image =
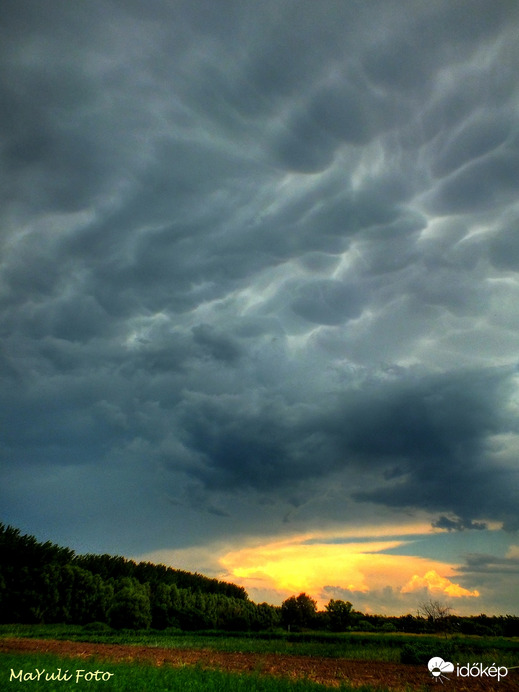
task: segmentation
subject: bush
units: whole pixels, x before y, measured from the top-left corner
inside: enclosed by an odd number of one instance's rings
[[[363,619],[361,619],[357,624],[356,630],[357,629],[366,632],[372,632],[376,630],[376,628],[372,623],[367,620]]]
[[[87,632],[100,633],[104,633],[111,632],[112,629],[107,623],[95,621],[85,624],[83,627],[83,631]]]
[[[432,657],[440,656],[445,660],[450,660],[454,654],[454,648],[451,643],[447,642],[432,641],[428,642],[420,642],[405,644],[401,650],[400,659],[402,663],[413,664],[427,664]]]
[[[391,633],[393,632],[397,632],[397,628],[393,623],[389,622],[386,622],[382,625],[381,630],[383,632],[387,632]]]

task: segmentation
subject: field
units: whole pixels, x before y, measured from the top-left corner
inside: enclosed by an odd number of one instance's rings
[[[439,655],[460,664],[479,662],[488,666],[494,664],[510,668],[508,675],[498,681],[492,677],[448,678],[448,689],[463,692],[506,692],[519,689],[519,642],[515,639],[470,637],[436,637],[420,635],[376,634],[352,634],[330,635],[320,633],[288,634],[281,632],[250,635],[169,632],[91,631],[96,627],[30,626],[0,626],[0,690],[16,689],[22,682],[30,689],[47,691],[97,689],[119,692],[168,692],[173,691],[200,692],[315,692],[327,689],[360,690],[370,692],[438,689],[436,680],[427,670],[426,662],[431,655]],[[45,668],[38,682],[36,674]]]

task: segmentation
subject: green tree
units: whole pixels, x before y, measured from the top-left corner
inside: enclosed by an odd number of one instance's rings
[[[292,596],[284,601],[281,606],[281,620],[283,625],[287,627],[310,627],[315,623],[317,612],[317,605],[315,600],[303,592],[296,597]]]
[[[255,608],[255,616],[252,625],[255,630],[268,630],[280,624],[280,609],[273,606],[265,602],[258,604]]]
[[[110,583],[104,582],[99,575],[71,564],[64,566],[63,571],[67,571],[67,580],[69,597],[68,606],[70,617],[70,622],[84,624],[94,621],[108,621],[107,612],[110,604],[113,600],[113,588]]]
[[[170,622],[172,607],[171,589],[170,585],[163,583],[158,583],[152,590],[150,600],[152,619],[152,627],[156,629],[163,629],[169,626]]]
[[[140,583],[136,580],[129,577],[124,577],[116,582],[113,602],[109,610],[110,624],[116,628],[142,629],[150,627],[152,620],[149,587]]]
[[[330,629],[337,632],[346,630],[352,625],[352,606],[351,602],[347,601],[331,599],[325,607],[328,619]]]

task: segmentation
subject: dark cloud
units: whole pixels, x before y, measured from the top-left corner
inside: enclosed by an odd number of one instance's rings
[[[517,106],[517,4],[509,2],[368,2],[177,2],[73,3],[50,0],[43,9],[29,0],[1,4],[0,265],[1,404],[5,431],[0,448],[6,475],[1,492],[8,520],[55,540],[122,550],[197,543],[224,535],[283,531],[284,517],[295,527],[357,521],[359,515],[425,511],[437,529],[456,534],[499,522],[517,529],[517,363],[519,306],[516,190],[518,175]]]
[[[392,506],[420,506],[435,510],[452,510],[463,520],[462,525],[474,526],[472,520],[483,516],[506,522],[513,521],[517,496],[512,474],[489,463],[486,441],[489,436],[516,430],[514,421],[507,413],[506,403],[513,394],[513,386],[508,375],[499,372],[483,373],[461,373],[429,379],[391,396],[389,406],[374,407],[374,416],[378,413],[377,438],[371,439],[362,431],[359,442],[360,449],[373,450],[379,458],[396,457],[403,468],[397,481],[370,491],[357,493],[358,499],[387,503]]]
[[[453,512],[458,518],[441,517],[433,526],[449,530],[477,529],[486,526],[478,517],[512,523],[517,501],[513,471],[502,470],[492,462],[487,447],[488,436],[516,432],[516,424],[507,412],[513,373],[469,371],[438,376],[408,376],[403,373],[384,378],[343,386],[344,393],[296,406],[280,397],[252,399],[247,394],[191,395],[183,401],[179,409],[185,445],[202,461],[193,471],[193,476],[206,488],[217,493],[234,488],[282,497],[290,502],[295,489],[310,493],[318,479],[339,475],[348,496],[349,476],[365,470],[368,489],[354,491],[356,501],[381,503],[392,507],[426,509],[432,512]]]
[[[464,122],[459,130],[454,132],[452,138],[446,142],[432,167],[433,174],[437,177],[443,177],[453,172],[473,160],[486,155],[496,150],[505,143],[512,133],[513,118],[491,118],[486,114],[488,118],[471,120]]]
[[[492,574],[501,573],[505,574],[516,573],[519,565],[519,556],[515,556],[498,557],[494,555],[473,553],[466,556],[465,564],[457,569],[461,573],[487,573]]]
[[[467,522],[459,518],[453,519],[442,515],[438,520],[432,523],[432,527],[440,529],[445,529],[448,531],[483,530],[485,530],[489,527],[483,522],[477,522],[471,521]]]
[[[211,325],[202,324],[192,328],[192,331],[195,343],[199,345],[211,356],[216,359],[224,362],[231,363],[239,358],[241,351],[239,345],[235,341],[225,334],[219,334]]]
[[[291,307],[299,315],[310,322],[326,325],[342,324],[349,319],[360,316],[362,309],[362,303],[364,298],[355,285],[350,285],[334,280],[316,280],[311,282],[305,282],[297,292],[298,294]]]
[[[515,195],[515,182],[519,173],[519,165],[517,152],[499,152],[475,161],[441,182],[439,189],[435,192],[432,208],[438,214],[450,214],[465,213],[471,211],[486,211],[506,203],[510,203]]]

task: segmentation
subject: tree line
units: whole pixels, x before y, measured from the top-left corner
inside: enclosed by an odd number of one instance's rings
[[[281,623],[292,631],[297,632],[305,630],[330,630],[334,632],[356,631],[365,632],[430,634],[444,633],[487,636],[498,636],[515,637],[519,636],[519,617],[512,615],[489,616],[485,614],[466,616],[453,615],[450,607],[432,598],[421,602],[415,615],[389,616],[363,613],[354,609],[349,601],[331,599],[325,606],[324,611],[319,611],[315,600],[306,594],[302,593],[297,596],[292,596],[283,602],[281,608]]]
[[[459,617],[450,613],[450,609],[435,601],[424,602],[416,615],[390,616],[366,614],[355,610],[349,601],[331,599],[320,612],[315,601],[305,593],[289,597],[279,606],[252,602],[243,587],[198,574],[148,562],[135,562],[119,556],[103,555],[76,555],[73,550],[49,542],[41,543],[34,536],[24,535],[17,529],[0,523],[0,623],[60,623],[85,625],[96,621],[118,629],[175,628],[186,630],[262,631],[283,627],[285,631],[326,630],[334,632],[364,631],[426,633],[447,631],[452,633],[509,636],[519,636],[519,617],[508,615]]]
[[[76,555],[73,550],[49,542],[41,543],[34,536],[22,535],[18,529],[0,523],[0,621],[4,623],[57,623],[84,624],[99,622],[117,628],[158,628],[252,630],[266,629],[279,624],[279,609],[266,603],[256,604],[250,601],[244,587],[201,575],[147,562],[138,563],[119,556],[103,555]]]

